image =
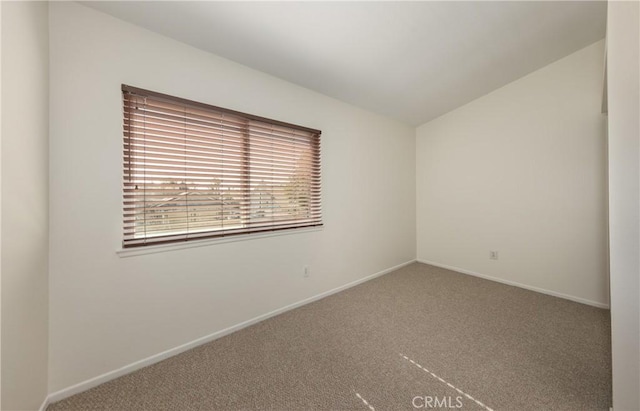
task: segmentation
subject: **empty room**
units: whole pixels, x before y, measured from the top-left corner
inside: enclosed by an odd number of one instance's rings
[[[386,410],[640,410],[640,9],[638,1],[285,1],[0,1],[0,377],[1,411]]]

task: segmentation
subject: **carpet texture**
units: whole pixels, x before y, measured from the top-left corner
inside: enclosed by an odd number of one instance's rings
[[[417,409],[506,410],[608,410],[611,403],[610,336],[609,311],[485,280],[424,264],[414,263],[399,270],[326,298],[280,315],[49,406],[48,411],[79,410],[269,410],[410,410]]]

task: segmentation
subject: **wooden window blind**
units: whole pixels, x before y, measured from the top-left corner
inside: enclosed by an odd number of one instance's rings
[[[124,248],[179,241],[316,226],[321,226],[320,131],[229,110],[123,85],[124,121]]]

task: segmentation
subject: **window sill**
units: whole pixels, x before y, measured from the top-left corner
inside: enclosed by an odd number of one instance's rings
[[[224,237],[188,241],[177,243],[164,244],[143,246],[134,248],[121,248],[116,250],[116,254],[121,258],[150,254],[167,252],[184,249],[209,246],[219,244],[243,241],[248,241],[265,238],[278,236],[299,234],[322,231],[323,227],[319,227],[301,228],[289,230],[284,230],[271,232],[251,234],[243,234]]]

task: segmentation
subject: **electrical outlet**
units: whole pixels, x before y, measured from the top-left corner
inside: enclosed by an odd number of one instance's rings
[[[309,271],[309,267],[308,266],[304,266],[303,275],[304,278],[308,278],[310,275]]]
[[[498,260],[498,251],[490,251],[490,259],[494,260]]]

